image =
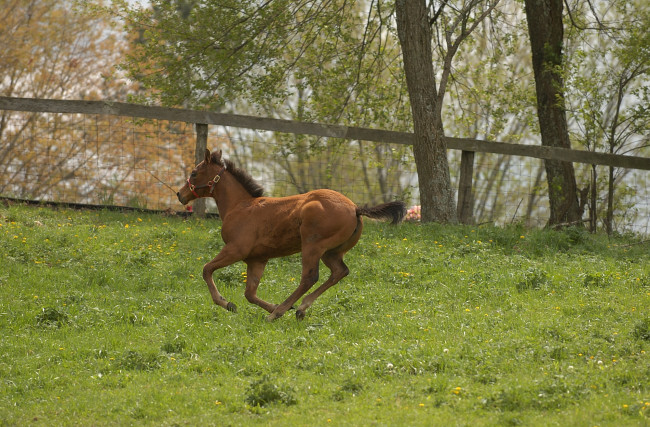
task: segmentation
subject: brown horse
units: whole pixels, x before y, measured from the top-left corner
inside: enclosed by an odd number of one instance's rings
[[[304,194],[279,198],[263,197],[263,188],[253,180],[251,176],[228,160],[222,159],[221,151],[213,153],[206,149],[204,160],[194,169],[184,185],[177,194],[179,201],[184,205],[197,198],[212,197],[216,201],[222,222],[221,234],[225,245],[214,259],[203,267],[203,277],[207,284],[214,303],[232,312],[236,312],[236,305],[226,300],[217,290],[213,278],[213,271],[242,260],[247,264],[245,296],[248,301],[261,307],[271,313],[266,319],[270,321],[280,317],[298,301],[318,280],[320,259],[331,271],[330,277],[312,293],[305,297],[296,312],[297,320],[303,319],[306,311],[323,292],[348,275],[349,271],[343,260],[344,254],[356,245],[361,235],[363,226],[361,215],[377,219],[391,219],[393,224],[400,222],[406,213],[405,204],[399,201],[387,203],[371,208],[359,207],[340,193],[325,189],[311,191]],[[257,289],[268,259],[302,252],[302,274],[299,286],[284,302],[278,305],[264,301],[257,296]]]

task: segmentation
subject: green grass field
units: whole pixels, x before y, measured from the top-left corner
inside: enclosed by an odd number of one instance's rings
[[[98,212],[0,205],[0,425],[296,425],[300,426],[433,425],[536,425],[609,426],[650,425],[650,245],[638,238],[595,236],[574,228],[561,232],[508,228],[403,224],[396,227],[368,221],[360,243],[345,258],[352,273],[318,300],[299,323],[291,312],[271,324],[265,321],[266,313],[244,299],[245,266],[241,262],[214,274],[221,292],[240,309],[236,315],[213,305],[201,276],[202,266],[222,247],[218,220],[190,220],[139,213]],[[271,260],[259,288],[260,297],[279,304],[299,281],[300,257]]]

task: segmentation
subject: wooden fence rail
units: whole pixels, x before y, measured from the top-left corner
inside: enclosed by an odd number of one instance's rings
[[[207,125],[215,125],[344,139],[412,145],[413,133],[295,121],[270,118],[192,110],[139,105],[107,101],[85,101],[0,97],[0,110],[59,113],[111,115],[192,123],[196,124],[197,134],[196,156],[200,161],[207,139]],[[458,197],[458,206],[459,218],[461,222],[471,221],[473,160],[475,152],[480,152],[529,157],[548,160],[556,160],[631,169],[650,170],[650,158],[560,148],[498,142],[473,139],[445,137],[447,148],[462,151]]]
[[[126,103],[103,101],[79,101],[0,97],[0,109],[8,110],[36,112],[92,114],[112,115],[235,127],[346,139],[413,145],[413,133],[314,123],[250,116],[181,109],[135,105]],[[517,144],[471,139],[446,137],[447,148],[471,152],[482,152],[539,158],[634,169],[650,170],[650,158],[550,147]]]

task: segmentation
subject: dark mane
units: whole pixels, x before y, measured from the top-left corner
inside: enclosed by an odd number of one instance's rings
[[[254,180],[252,176],[242,169],[238,168],[232,161],[226,159],[222,159],[227,171],[233,175],[237,180],[247,191],[251,196],[255,197],[259,197],[263,196],[264,188],[258,183]]]

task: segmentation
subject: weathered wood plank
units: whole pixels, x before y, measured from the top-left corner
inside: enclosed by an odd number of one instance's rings
[[[460,175],[458,189],[458,200],[457,205],[458,219],[463,224],[473,224],[473,206],[474,204],[472,191],[473,187],[473,171],[475,151],[462,151],[460,169]]]
[[[205,155],[205,151],[207,147],[208,131],[208,124],[195,123],[196,134],[195,161],[197,165],[204,160]],[[198,198],[193,203],[193,210],[194,214],[201,218],[204,218],[206,213],[206,198]]]
[[[650,170],[650,158],[635,156],[630,156],[553,147],[527,145],[459,138],[451,138],[446,138],[448,148],[469,151],[482,152],[548,159],[590,164],[604,165],[624,168]]]
[[[313,123],[308,123],[289,120],[181,109],[145,106],[118,102],[102,101],[80,101],[0,97],[0,109],[8,110],[38,112],[90,114],[116,115],[122,116],[236,127],[290,133],[297,133],[336,138],[411,145],[413,140],[413,133]],[[448,137],[446,141],[448,149],[503,154],[610,166],[634,169],[650,170],[650,158],[644,157],[591,152],[587,151],[553,147],[548,147]]]

